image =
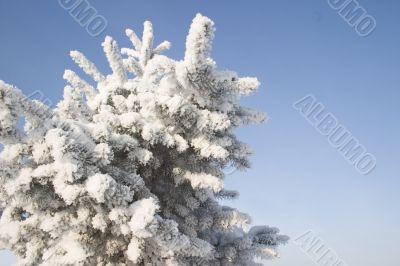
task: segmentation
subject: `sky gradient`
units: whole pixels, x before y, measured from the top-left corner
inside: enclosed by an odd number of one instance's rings
[[[398,117],[400,109],[400,33],[399,24],[400,2],[395,0],[358,0],[367,12],[376,19],[377,27],[368,37],[361,37],[328,4],[328,0],[222,1],[176,1],[89,1],[108,22],[105,32],[96,37],[91,36],[55,1],[0,1],[0,79],[18,87],[27,94],[39,89],[54,103],[60,100],[65,82],[62,78],[65,67],[81,73],[69,57],[69,50],[79,50],[96,63],[103,74],[110,71],[100,44],[106,35],[113,36],[123,47],[130,44],[123,31],[129,27],[141,33],[144,20],[152,21],[155,33],[155,44],[167,39],[173,46],[166,54],[175,59],[183,58],[185,40],[192,18],[199,12],[213,19],[217,28],[212,55],[220,69],[231,69],[243,76],[257,76],[261,83],[260,91],[243,100],[243,104],[266,112],[270,118],[267,123],[238,130],[238,136],[253,147],[252,167],[249,171],[231,174],[226,182],[228,188],[240,190],[240,199],[228,203],[253,216],[253,224],[266,224],[278,227],[293,239],[311,230],[349,266],[399,266],[398,246],[400,218],[400,151],[400,121]],[[366,148],[377,160],[376,168],[368,175],[361,175],[342,156],[292,105],[307,94],[313,94]],[[282,258],[265,264],[277,266],[313,266],[313,260],[292,242],[280,248]],[[0,251],[0,265],[11,265],[15,259],[9,252]]]

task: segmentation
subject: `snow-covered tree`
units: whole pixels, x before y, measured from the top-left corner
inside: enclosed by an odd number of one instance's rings
[[[209,57],[215,24],[208,18],[198,14],[194,19],[187,37],[184,60],[176,61],[160,54],[171,46],[166,40],[154,48],[152,23],[145,21],[142,40],[130,29],[125,31],[134,47],[120,49],[112,37],[106,37],[102,45],[112,73],[104,76],[81,52],[71,51],[71,57],[95,82],[86,82],[71,70],[66,70],[64,77],[69,84],[65,87],[63,100],[54,108],[24,96],[17,88],[0,81],[0,142],[5,146],[0,155],[0,199],[2,211],[0,222],[0,246],[13,251],[18,259],[17,265],[256,265],[255,258],[269,259],[277,256],[277,245],[287,242],[287,237],[279,234],[278,229],[266,226],[249,227],[250,217],[236,209],[221,205],[219,199],[234,199],[238,193],[223,189],[224,169],[229,164],[241,170],[249,167],[249,147],[235,137],[234,129],[245,124],[263,122],[264,115],[240,105],[239,98],[255,91],[259,85],[258,79],[249,77],[240,78],[234,72],[217,70],[215,62]],[[18,125],[22,117],[25,122],[23,129]]]

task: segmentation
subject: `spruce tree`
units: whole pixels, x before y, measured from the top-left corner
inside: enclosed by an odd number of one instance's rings
[[[132,48],[119,48],[116,41],[107,36],[102,45],[112,73],[104,76],[81,52],[71,51],[70,56],[94,82],[87,82],[71,70],[65,70],[64,79],[69,83],[64,89],[63,99],[54,108],[25,96],[17,88],[0,81],[0,142],[5,146],[0,155],[0,200],[2,208],[0,223],[0,247],[12,250],[17,257],[19,265],[257,265],[255,258],[269,259],[277,256],[277,246],[286,242],[288,237],[279,234],[279,229],[266,226],[249,227],[251,217],[233,208],[221,205],[219,199],[234,199],[239,193],[223,189],[224,168],[230,164],[241,171],[249,167],[250,148],[235,136],[234,129],[250,123],[258,123],[264,120],[263,114],[240,105],[239,98],[253,93],[260,84],[256,78],[239,76],[234,72],[217,70],[216,64],[209,56],[214,33],[214,22],[199,14],[193,20],[186,42],[186,49],[183,60],[177,61],[160,54],[171,46],[166,40],[154,48],[152,24],[146,20],[141,40],[130,28],[125,33],[133,44]],[[25,121],[23,129],[18,124],[22,117]]]

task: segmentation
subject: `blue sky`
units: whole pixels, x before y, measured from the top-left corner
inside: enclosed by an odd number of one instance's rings
[[[367,12],[376,19],[377,27],[369,37],[361,37],[328,4],[327,0],[224,1],[127,1],[89,1],[108,22],[105,32],[97,37],[92,37],[55,1],[0,1],[0,79],[15,85],[28,94],[39,89],[55,103],[60,99],[65,82],[61,77],[65,68],[78,69],[69,58],[69,51],[77,49],[97,64],[104,73],[109,71],[100,45],[106,34],[113,36],[123,46],[130,44],[124,34],[125,28],[130,27],[141,33],[143,20],[152,20],[157,43],[164,40],[172,41],[172,48],[166,54],[177,59],[183,57],[186,34],[192,18],[199,12],[213,19],[217,28],[212,55],[221,69],[235,70],[241,75],[257,76],[262,84],[258,93],[243,100],[244,104],[267,112],[271,120],[260,126],[251,126],[237,131],[241,138],[253,147],[252,168],[244,173],[235,173],[226,180],[228,188],[240,190],[241,198],[230,203],[251,215],[255,224],[274,225],[293,238],[309,230],[314,232],[350,266],[398,266],[398,240],[400,236],[400,202],[399,198],[400,128],[398,115],[400,110],[400,35],[399,22],[400,2],[395,0],[358,0]],[[311,93],[376,157],[377,166],[368,176],[360,175],[323,136],[292,107],[293,102]],[[281,258],[265,265],[286,266],[311,266],[314,262],[293,242],[281,249]],[[0,255],[0,265],[10,265],[14,260],[10,253],[2,251]]]

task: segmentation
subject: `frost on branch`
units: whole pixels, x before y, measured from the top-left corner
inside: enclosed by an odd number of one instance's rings
[[[187,38],[184,59],[178,62],[160,54],[171,46],[167,40],[155,47],[152,24],[145,21],[142,40],[131,29],[125,30],[134,47],[120,49],[116,41],[107,36],[102,45],[111,69],[111,74],[102,74],[91,61],[78,51],[71,51],[71,57],[93,81],[88,82],[69,69],[63,75],[68,84],[64,90],[64,99],[53,108],[25,97],[17,88],[0,81],[0,142],[5,146],[0,155],[0,200],[2,211],[0,222],[0,246],[11,250],[18,256],[18,265],[255,265],[255,257],[266,259],[277,257],[277,246],[288,241],[275,227],[259,226],[247,230],[250,220],[249,215],[219,204],[218,199],[231,199],[238,196],[238,192],[223,190],[224,168],[229,165],[242,169],[249,168],[250,148],[235,137],[234,129],[245,124],[262,122],[265,115],[239,105],[239,98],[255,91],[259,85],[258,79],[247,77],[241,78],[234,72],[217,70],[215,62],[209,57],[214,31],[214,23],[208,18],[198,14],[194,19]],[[18,124],[21,118],[26,119],[23,130]]]

